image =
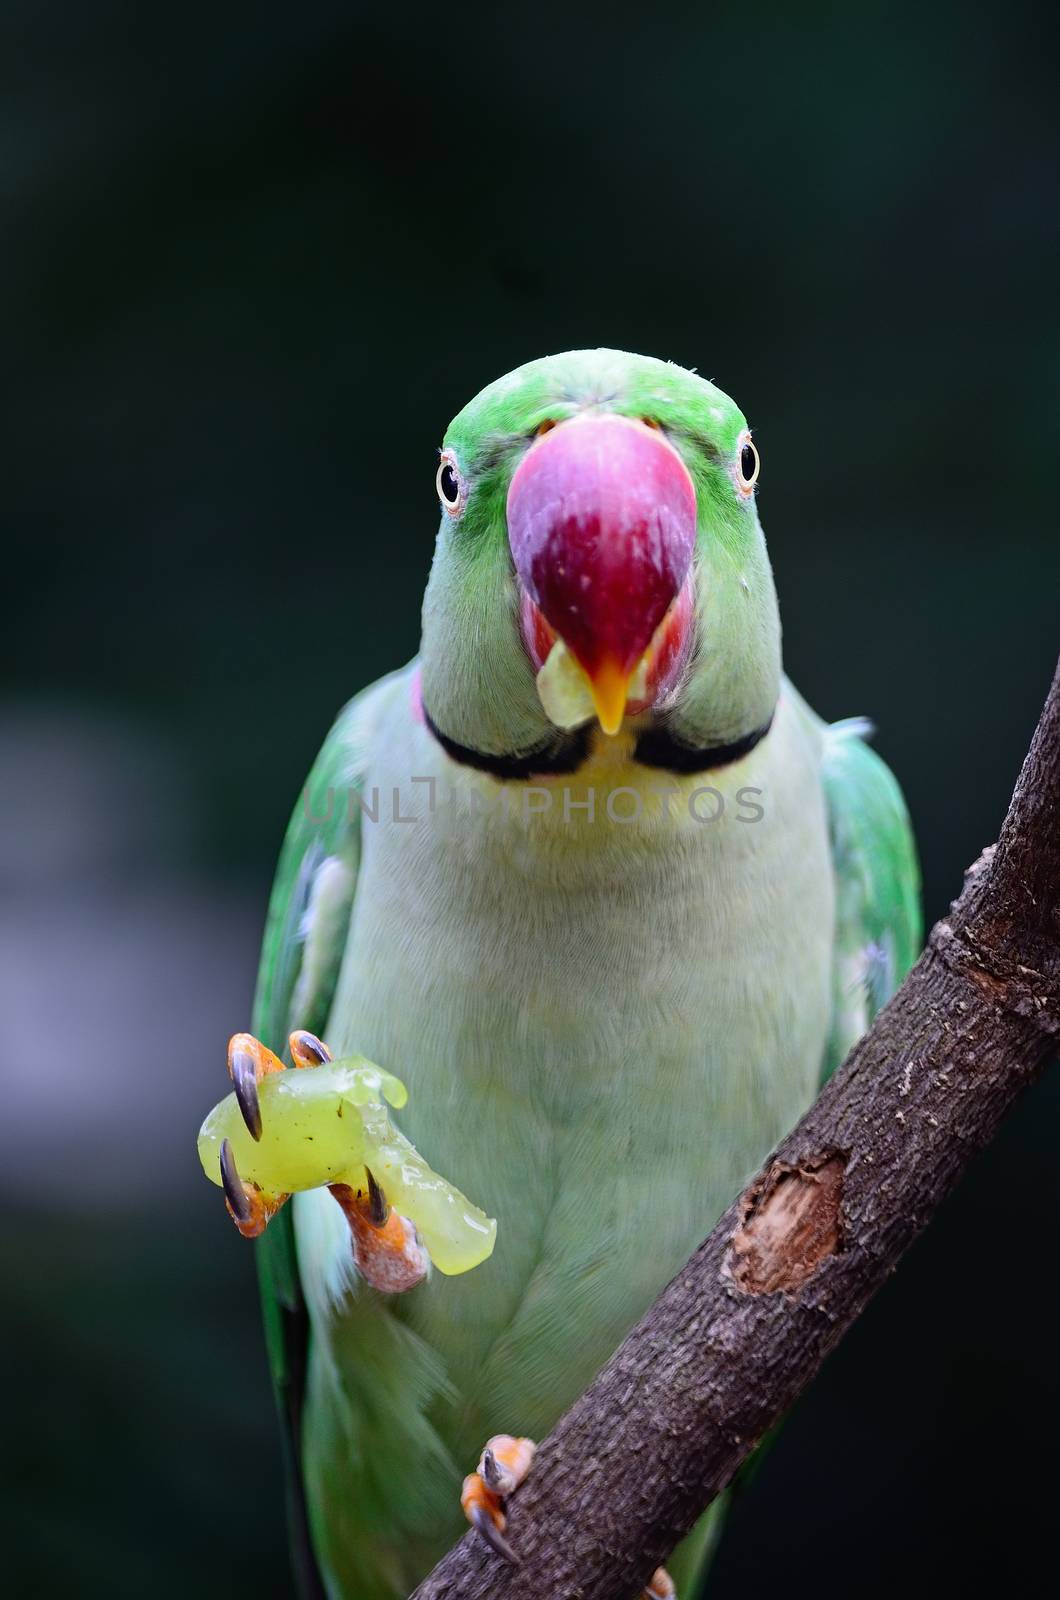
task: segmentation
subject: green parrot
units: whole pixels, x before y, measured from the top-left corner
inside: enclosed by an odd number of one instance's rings
[[[712,1226],[742,1184],[802,1112],[912,964],[920,937],[918,871],[907,814],[895,779],[865,743],[863,721],[824,725],[782,675],[778,602],[756,506],[759,455],[741,411],[712,383],[669,362],[603,349],[533,361],[485,388],[450,424],[436,471],[441,524],[425,598],[420,656],[349,702],[323,745],[286,835],[269,910],[252,1027],[263,1049],[280,1053],[293,1029],[296,1065],[356,1053],[399,1077],[410,1092],[400,1125],[419,1151],[498,1221],[492,1256],[462,1277],[431,1271],[412,1224],[393,1211],[389,1278],[362,1242],[389,1216],[378,1182],[297,1193],[257,1245],[269,1352],[287,1436],[297,1566],[302,1593],[338,1600],[394,1600],[411,1592],[471,1519],[503,1550],[503,1497],[545,1435]],[[694,1595],[719,1523],[710,1513],[645,1593]],[[520,1470],[505,1478],[504,1449],[522,1451]],[[239,1221],[238,1173],[225,1179]]]

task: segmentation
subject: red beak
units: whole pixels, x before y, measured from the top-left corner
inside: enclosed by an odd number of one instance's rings
[[[579,417],[550,430],[527,452],[514,474],[507,497],[508,536],[515,567],[527,595],[585,672],[603,730],[615,734],[625,713],[630,679],[683,586],[691,564],[696,534],[696,491],[682,459],[661,433],[640,422],[612,414]]]

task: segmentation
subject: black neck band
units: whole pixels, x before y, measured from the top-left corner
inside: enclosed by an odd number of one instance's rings
[[[589,751],[589,725],[584,726],[557,743],[525,755],[487,753],[461,744],[441,732],[424,706],[425,724],[447,754],[459,763],[487,773],[501,780],[528,780],[535,777],[568,774],[577,771],[587,758]]]
[[[638,739],[633,758],[640,764],[678,774],[690,774],[714,770],[739,760],[753,750],[769,731],[773,720],[772,713],[764,725],[728,743],[698,748],[691,747],[675,739],[664,723],[645,731]]]
[[[538,777],[576,773],[588,757],[591,724],[586,724],[557,743],[527,754],[492,754],[461,744],[442,733],[424,707],[425,724],[443,749],[453,760],[504,781],[523,781]],[[741,759],[753,750],[769,731],[773,720],[772,716],[761,727],[726,744],[695,748],[677,741],[663,724],[647,730],[637,740],[633,759],[641,765],[678,774],[690,774],[712,771]]]

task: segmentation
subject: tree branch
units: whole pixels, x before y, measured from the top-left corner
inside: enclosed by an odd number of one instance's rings
[[[508,1536],[524,1562],[509,1567],[469,1533],[414,1592],[417,1600],[625,1600],[636,1595],[773,1424],[783,1416],[931,1218],[1016,1099],[1056,1051],[1060,1022],[1060,665],[996,845],[977,860],[948,919],[940,921],[907,980],[795,1128],[540,1448],[533,1471],[510,1505]]]

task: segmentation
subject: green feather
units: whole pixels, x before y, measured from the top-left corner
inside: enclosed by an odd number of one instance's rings
[[[919,869],[910,822],[899,786],[886,765],[864,741],[869,726],[858,718],[832,725],[826,730],[821,773],[828,806],[830,839],[837,886],[833,992],[833,1018],[822,1078],[830,1076],[902,981],[918,955],[922,936]]]
[[[253,1032],[280,1056],[286,1055],[288,1034],[298,1027],[322,1033],[330,1007],[347,933],[360,854],[360,812],[358,802],[365,735],[365,694],[352,700],[335,723],[308,778],[285,837],[270,899],[253,1010]],[[280,1211],[255,1246],[267,1352],[280,1417],[288,1486],[288,1506],[296,1571],[303,1596],[314,1597],[323,1592],[309,1534],[303,1484],[301,1430],[310,1332],[300,1276],[291,1207]],[[307,925],[314,888],[328,862],[340,867],[349,882],[345,902],[332,903],[315,929]]]

